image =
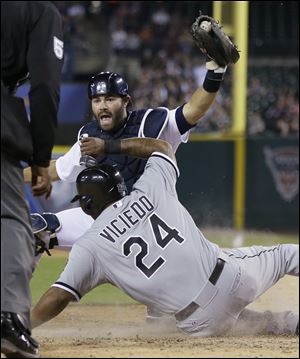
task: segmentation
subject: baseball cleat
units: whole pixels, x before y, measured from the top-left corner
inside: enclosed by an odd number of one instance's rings
[[[31,336],[29,331],[24,327],[19,318],[17,314],[8,312],[1,312],[1,353],[5,354],[7,358],[40,358],[38,350],[39,345]]]

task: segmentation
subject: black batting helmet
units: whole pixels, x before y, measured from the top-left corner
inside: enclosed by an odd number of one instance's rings
[[[93,76],[92,77],[88,85],[88,97],[91,99],[96,96],[112,94],[113,95],[124,96],[128,95],[128,85],[124,79],[119,75],[115,73],[111,72],[101,72]]]
[[[97,218],[106,206],[115,201],[119,200],[126,195],[126,186],[123,177],[115,166],[105,164],[103,165],[98,165],[93,167],[89,167],[80,172],[77,177],[76,184],[78,194],[70,202],[74,202],[78,200],[83,211],[95,219]]]

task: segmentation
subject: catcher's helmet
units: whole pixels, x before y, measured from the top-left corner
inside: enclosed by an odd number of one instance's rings
[[[111,72],[101,72],[101,73],[94,75],[91,79],[88,85],[88,97],[91,99],[96,96],[111,94],[115,95],[124,96],[128,95],[128,85],[124,79],[119,75],[115,73]]]
[[[89,167],[80,172],[77,177],[76,184],[78,194],[70,201],[73,202],[79,200],[82,210],[87,214],[91,216],[95,219],[97,218],[106,206],[115,201],[119,200],[126,195],[126,186],[123,177],[115,166],[104,164],[106,165],[98,165],[93,167]]]

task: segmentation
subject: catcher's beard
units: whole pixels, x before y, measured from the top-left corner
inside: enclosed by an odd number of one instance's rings
[[[100,128],[105,131],[112,132],[117,132],[123,125],[126,119],[126,114],[124,110],[124,106],[121,106],[115,113],[111,113],[111,124],[108,126],[103,126],[103,124],[101,122],[101,118],[97,116],[97,118]]]

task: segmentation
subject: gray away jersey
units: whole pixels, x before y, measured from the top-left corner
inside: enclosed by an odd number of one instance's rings
[[[53,286],[62,288],[72,293],[77,300],[97,286],[104,283],[110,283],[120,288],[134,299],[166,313],[173,313],[181,309],[191,302],[208,279],[215,265],[220,250],[218,246],[206,240],[195,224],[191,216],[178,200],[175,186],[179,172],[175,163],[168,157],[156,151],[148,160],[144,173],[135,184],[131,194],[105,209],[92,226],[73,246],[66,267],[58,280]]]

